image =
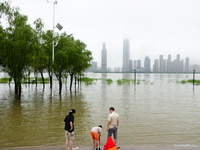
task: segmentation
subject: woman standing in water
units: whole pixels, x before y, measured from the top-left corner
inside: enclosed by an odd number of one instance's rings
[[[65,129],[66,145],[66,150],[68,150],[69,147],[69,150],[72,150],[72,148],[74,137],[74,115],[76,112],[75,108],[74,110],[73,108],[72,111],[71,109],[69,113],[65,118],[64,120],[65,126],[64,130]]]

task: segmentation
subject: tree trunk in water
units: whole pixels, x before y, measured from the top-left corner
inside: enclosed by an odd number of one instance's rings
[[[43,73],[41,70],[40,73],[42,78],[43,86],[43,90],[45,87],[44,78]]]
[[[62,80],[63,79],[59,78],[59,95],[61,95],[62,89]]]
[[[10,88],[10,84],[12,80],[12,77],[10,77],[9,80],[9,86]]]
[[[14,78],[15,86],[15,94],[20,100],[21,96],[21,91],[22,87],[21,89],[21,83],[20,79]]]
[[[51,90],[52,88],[52,76],[50,72],[49,73],[50,85]]]
[[[72,91],[73,78],[74,74],[72,73],[70,73],[70,78],[71,76],[70,83],[70,91]]]
[[[35,78],[36,88],[37,86],[37,82],[38,76],[37,78],[37,73],[35,71]]]

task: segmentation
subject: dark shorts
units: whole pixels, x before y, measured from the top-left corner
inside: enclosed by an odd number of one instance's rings
[[[109,128],[108,133],[108,138],[110,135],[111,137],[113,133],[114,140],[115,139],[117,139],[117,132],[118,128],[116,127],[112,127],[114,128]]]

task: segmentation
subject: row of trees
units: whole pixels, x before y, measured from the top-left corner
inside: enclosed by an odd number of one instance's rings
[[[8,2],[0,2],[0,66],[4,69],[2,70],[9,74],[10,78],[14,80],[15,86],[15,94],[21,96],[21,87],[22,79],[30,75],[31,71],[35,73],[36,82],[37,84],[37,74],[40,73],[44,84],[44,79],[43,75],[44,71],[48,72],[50,80],[50,86],[52,89],[52,70],[54,70],[54,73],[59,82],[59,92],[61,95],[62,85],[62,79],[70,75],[70,90],[72,90],[72,85],[74,77],[80,76],[82,72],[90,66],[90,62],[92,59],[92,52],[86,49],[86,44],[79,40],[75,40],[73,36],[65,34],[65,32],[61,34],[55,33],[53,37],[53,30],[44,30],[44,25],[41,19],[37,19],[34,23],[32,27],[28,22],[27,16],[20,14],[19,9],[17,8],[12,8]],[[55,43],[55,58],[53,63],[52,59],[52,46],[53,40]]]

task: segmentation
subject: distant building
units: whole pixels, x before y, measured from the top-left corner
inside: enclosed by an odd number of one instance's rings
[[[133,62],[133,69],[136,70],[137,68],[137,61],[135,59]]]
[[[97,62],[93,61],[92,62],[91,68],[93,72],[97,71]]]
[[[138,61],[137,59],[137,66],[136,70],[139,71],[143,70],[142,69],[141,62],[140,58]]]
[[[184,68],[184,61],[185,60],[181,59],[180,64],[180,72],[184,72],[185,71]]]
[[[144,66],[144,71],[146,72],[150,72],[151,70],[151,66],[150,59],[147,55],[147,57],[145,57]]]
[[[97,71],[98,67],[97,69],[97,62],[93,61],[92,60],[91,65],[85,72],[93,72]]]
[[[128,72],[129,71],[129,67],[130,53],[130,44],[128,39],[124,39],[123,44],[123,58],[122,71],[124,72]]]
[[[129,63],[129,72],[132,72],[133,70],[133,62],[130,58]]]
[[[153,68],[153,72],[159,72],[159,65],[158,61],[159,63],[158,59],[155,59],[154,62]]]
[[[163,59],[163,72],[167,72],[167,60],[165,59]]]
[[[114,70],[114,72],[121,72],[121,68],[119,67],[115,67]]]
[[[107,72],[107,56],[106,43],[103,43],[103,48],[101,52],[101,71],[103,72]]]
[[[172,72],[171,65],[172,67],[171,62],[171,54],[168,55],[167,64],[167,72]]]
[[[163,72],[163,55],[160,55],[159,58],[159,72]]]
[[[181,72],[180,70],[181,66],[180,68],[181,65],[180,56],[180,54],[177,54],[176,63],[176,72]]]
[[[185,62],[185,72],[189,72],[190,70],[190,68],[189,57],[186,57]]]

